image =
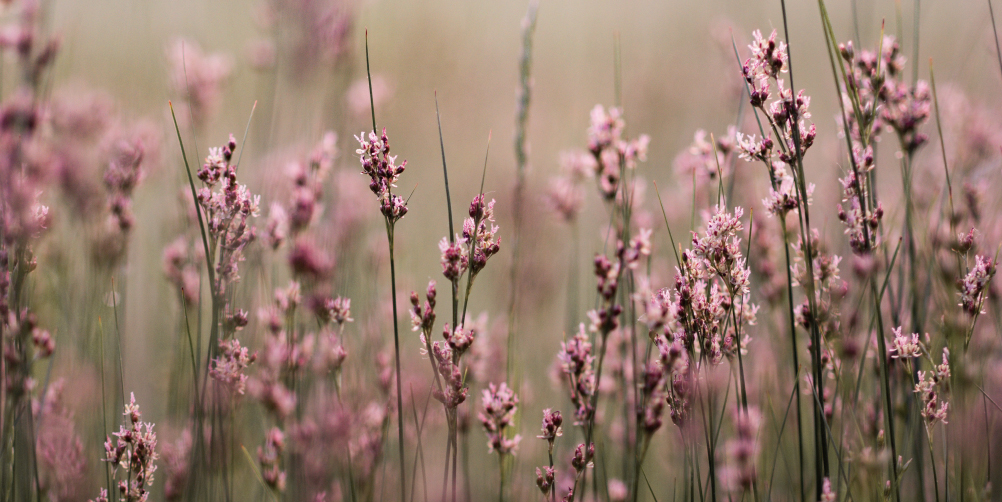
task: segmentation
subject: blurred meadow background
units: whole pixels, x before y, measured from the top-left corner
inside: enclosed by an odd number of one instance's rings
[[[577,219],[568,224],[553,207],[551,189],[569,150],[587,151],[592,107],[621,105],[626,137],[650,136],[645,158],[631,174],[632,219],[623,237],[652,228],[650,259],[641,268],[653,291],[674,285],[676,261],[654,189],[656,183],[675,242],[686,248],[716,201],[717,183],[685,167],[698,129],[726,138],[729,126],[758,134],[734,46],[745,62],[754,30],[783,32],[784,14],[776,1],[539,1],[531,51],[531,96],[525,128],[528,157],[522,194],[517,197],[516,116],[527,2],[354,0],[142,1],[12,0],[0,5],[6,35],[0,93],[9,104],[25,85],[16,34],[33,30],[35,54],[54,36],[59,49],[31,94],[40,125],[30,148],[46,167],[36,186],[49,213],[45,231],[27,239],[36,261],[18,301],[54,339],[55,352],[30,366],[34,429],[23,431],[11,389],[6,402],[2,500],[90,500],[110,483],[103,440],[117,428],[131,393],[158,435],[159,468],[147,495],[118,492],[125,500],[393,500],[401,496],[387,226],[354,151],[372,128],[366,74],[366,29],[376,122],[406,166],[393,192],[407,196],[408,213],[393,225],[408,500],[441,500],[450,418],[430,395],[437,379],[407,313],[411,290],[424,302],[428,280],[438,281],[438,340],[450,317],[449,280],[442,276],[440,241],[449,234],[441,148],[445,151],[457,232],[483,179],[485,199],[493,199],[500,249],[473,285],[468,317],[478,322],[475,359],[461,365],[471,387],[457,419],[467,423],[461,446],[458,500],[538,500],[536,466],[547,466],[547,441],[536,438],[542,409],[562,409],[565,435],[556,442],[558,485],[575,474],[568,462],[582,436],[555,356],[597,305],[593,256],[615,250],[607,235],[617,212],[586,179]],[[907,61],[903,80],[927,79],[934,64],[946,155],[958,207],[965,182],[980,194],[979,250],[992,258],[999,243],[1002,77],[987,1],[853,0],[827,4],[835,38],[875,51],[884,33],[895,36]],[[214,148],[236,139],[240,182],[260,198],[256,240],[243,247],[239,278],[226,293],[226,316],[242,308],[247,324],[234,335],[258,358],[245,369],[247,390],[229,398],[193,395],[191,366],[204,378],[214,309],[188,179],[168,101],[173,102],[192,177]],[[878,479],[853,475],[868,468],[864,446],[842,437],[848,466],[837,498],[923,500],[1000,499],[1002,430],[989,397],[1002,404],[998,318],[992,299],[975,334],[979,358],[973,411],[955,419],[996,449],[967,455],[939,450],[929,459]],[[742,384],[762,416],[755,498],[818,501],[823,481],[815,478],[811,394],[803,392],[807,486],[799,485],[796,431],[788,404],[795,371],[790,363],[786,299],[771,305],[753,265],[751,299],[761,307],[743,363]],[[848,166],[837,91],[818,2],[788,1],[789,51],[797,87],[807,92],[817,138],[802,170],[815,188],[810,213],[827,253],[843,256],[843,279],[852,280],[855,263],[837,208]],[[612,419],[621,403],[609,405],[597,434],[595,468],[587,468],[585,500],[703,500],[711,456],[726,462],[725,446],[708,458],[704,443],[695,477],[679,431],[666,417],[643,462],[644,478],[629,459],[637,430]],[[283,310],[291,332],[322,331],[307,308],[309,301],[350,297],[352,318],[332,338],[348,353],[335,372],[290,387],[298,399],[286,417],[262,388],[274,293],[303,275],[303,310]],[[909,299],[909,273],[926,281],[938,256],[931,246],[944,206],[943,161],[934,117],[920,127],[930,139],[913,158],[920,264],[892,265],[891,291]],[[322,150],[324,174],[311,171],[317,189],[302,269],[291,271],[293,239],[274,249],[268,239],[273,203],[295,209],[295,178]],[[508,437],[523,437],[514,458],[498,460],[478,419],[483,389],[507,379],[520,400]],[[888,136],[876,154],[884,213],[883,268],[903,233],[904,208],[897,139]],[[730,206],[744,206],[743,251],[749,222],[766,221],[770,179],[760,164],[734,159],[722,182]],[[140,146],[142,175],[129,197],[129,229],[110,231],[107,171],[122,137]],[[931,299],[925,329],[935,338],[957,296],[956,289]],[[910,445],[919,419],[901,411],[903,463],[931,452]],[[348,425],[322,433],[326,407],[343,407],[346,423],[376,420],[361,432]],[[214,403],[201,459],[190,435],[207,399]],[[883,332],[910,322],[909,309],[890,303]],[[721,442],[741,428],[728,405],[736,390],[715,402],[728,410]],[[854,302],[870,291],[861,278],[841,311],[847,327]],[[751,488],[714,492],[714,499],[752,500]],[[275,458],[267,459],[275,427],[286,437]],[[605,371],[626,375],[627,356],[619,355]],[[46,426],[76,433],[43,442]],[[57,383],[62,393],[51,407],[43,398]],[[521,204],[519,238],[513,236],[515,203]],[[894,490],[883,491],[884,481],[908,475]],[[894,390],[907,408],[910,383]],[[634,339],[645,345],[648,331],[640,321]],[[335,459],[346,443],[354,463]],[[769,247],[754,241],[748,261]],[[966,138],[983,135],[975,156]],[[801,329],[801,361],[810,360]],[[878,383],[876,362],[864,377]],[[700,486],[683,493],[687,475]],[[12,338],[22,318],[3,331]],[[878,473],[888,460],[875,453]]]

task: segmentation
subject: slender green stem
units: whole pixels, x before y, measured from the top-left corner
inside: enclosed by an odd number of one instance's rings
[[[400,462],[400,479],[401,501],[406,502],[406,461],[404,441],[404,426],[402,400],[400,359],[399,329],[396,284],[396,279],[394,249],[394,224],[387,219],[387,231],[391,278],[391,292],[393,316],[395,363],[395,372],[397,395],[398,427],[398,447]]]

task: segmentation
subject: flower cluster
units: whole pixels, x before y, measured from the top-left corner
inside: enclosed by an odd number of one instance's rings
[[[237,166],[230,163],[237,144],[233,134],[224,146],[211,148],[202,167],[198,170],[197,175],[204,185],[197,192],[197,201],[203,211],[211,249],[218,249],[218,257],[215,264],[216,278],[213,294],[220,298],[225,297],[229,284],[239,280],[238,265],[243,259],[243,249],[257,238],[257,230],[249,224],[250,218],[256,217],[259,213],[260,196],[251,194],[246,185],[239,184],[236,176]]]
[[[554,488],[555,469],[552,465],[553,457],[553,448],[556,437],[562,436],[562,416],[560,412],[548,408],[543,410],[543,417],[541,429],[541,435],[537,436],[539,439],[543,439],[547,441],[550,466],[536,467],[536,484],[546,498]]]
[[[120,472],[126,473],[128,479],[119,481],[118,489],[123,500],[131,502],[144,502],[150,497],[146,487],[152,484],[157,461],[159,456],[156,450],[157,438],[153,430],[154,424],[141,421],[141,414],[133,393],[123,415],[128,418],[129,427],[121,426],[119,432],[114,433],[115,441],[108,437],[105,443],[105,460],[111,464],[116,475]]]
[[[107,167],[104,174],[103,180],[108,193],[108,205],[112,220],[117,228],[123,233],[127,233],[134,223],[134,216],[131,209],[133,191],[142,179],[144,174],[142,170],[146,147],[141,137],[119,137],[113,142]]]
[[[251,354],[248,348],[242,346],[237,338],[230,338],[219,342],[220,357],[213,359],[210,374],[213,378],[227,386],[235,394],[244,394],[248,377],[243,371],[257,359],[257,353]]]
[[[286,319],[291,319],[300,302],[300,291],[298,283],[293,282],[286,288],[276,290],[273,305],[268,308],[262,308],[258,315],[267,332],[263,350],[259,355],[260,365],[253,377],[247,383],[247,391],[256,399],[280,422],[286,419],[296,407],[296,396],[285,384],[286,378],[302,369],[310,359],[312,344],[302,343],[296,330],[289,332],[285,325]]]
[[[420,304],[420,298],[416,292],[412,292],[410,299],[412,306],[410,313],[412,324],[412,331],[422,331],[422,341],[426,351],[430,339],[430,335],[435,323],[436,316],[435,311],[437,291],[435,280],[430,280],[425,293],[426,301],[423,309]]]
[[[617,108],[606,109],[600,105],[596,105],[591,112],[591,122],[588,131],[588,149],[595,160],[595,172],[600,193],[606,201],[614,200],[618,191],[623,169],[634,169],[638,161],[646,161],[647,150],[650,139],[646,134],[632,140],[623,137],[625,126],[621,109]]]
[[[750,490],[756,478],[756,463],[759,452],[758,435],[762,418],[757,408],[749,408],[746,410],[737,412],[735,419],[735,436],[727,441],[725,445],[725,465],[721,468],[719,476],[723,485],[729,490],[742,492]]]
[[[288,260],[294,275],[306,285],[310,285],[329,276],[333,268],[333,260],[328,254],[314,244],[314,236],[308,231],[316,222],[322,212],[323,187],[338,152],[336,147],[337,135],[332,132],[327,132],[315,147],[308,157],[293,160],[286,167],[286,177],[291,181],[292,191],[284,204],[273,202],[270,208],[266,231],[266,240],[273,249],[278,249],[284,242],[289,241]]]
[[[188,103],[195,127],[205,126],[218,111],[220,104],[223,84],[227,81],[232,71],[233,61],[229,56],[222,53],[205,54],[196,42],[178,39],[173,42],[167,52],[171,64],[170,79],[173,89]],[[178,114],[183,118],[188,114]]]
[[[744,231],[740,219],[743,215],[743,209],[736,206],[732,212],[728,212],[724,206],[717,206],[713,215],[708,218],[703,235],[693,233],[692,245],[693,257],[700,261],[699,269],[715,274],[721,278],[730,290],[737,294],[746,295],[749,291],[749,281],[750,271],[747,267],[741,251],[739,232]]]
[[[0,331],[2,331],[2,354],[5,367],[3,384],[11,400],[18,399],[29,395],[35,384],[34,380],[31,376],[31,368],[35,360],[48,358],[55,352],[55,340],[48,331],[38,327],[35,315],[24,308],[21,313],[20,319],[12,313],[0,320]]]
[[[752,55],[745,63],[745,74],[752,76],[754,80],[759,81],[771,78],[776,79],[779,74],[788,72],[788,63],[787,44],[782,41],[776,42],[777,33],[774,29],[768,39],[764,39],[759,29],[753,32],[754,41],[749,46]]]
[[[888,351],[891,358],[900,359],[908,359],[920,356],[922,348],[918,333],[914,333],[909,336],[902,333],[902,327],[892,328],[894,337]]]
[[[926,423],[927,428],[931,429],[936,423],[947,423],[946,420],[949,403],[942,396],[948,386],[948,382],[950,377],[949,350],[944,347],[942,355],[942,362],[934,367],[934,371],[918,371],[918,377],[919,381],[915,386],[914,392],[921,397],[923,404],[921,413]]]
[[[64,402],[65,380],[61,378],[49,383],[43,396],[32,403],[34,416],[38,422],[36,426],[36,453],[39,465],[40,487],[49,494],[51,500],[70,500],[82,491],[86,478],[87,457],[82,440],[77,431],[73,412]]]
[[[883,85],[879,90],[878,96],[883,106],[879,109],[882,120],[894,130],[906,155],[910,156],[928,140],[926,135],[918,131],[919,127],[929,119],[932,103],[932,97],[929,86],[926,82],[920,80],[911,85],[905,82],[903,77],[900,73],[904,58],[901,54],[897,42],[891,37],[885,37],[884,57],[886,62],[887,76]]]
[[[408,212],[406,202],[401,196],[392,193],[392,189],[396,187],[396,183],[400,175],[404,172],[407,162],[403,161],[400,165],[396,165],[396,157],[390,155],[390,148],[385,128],[379,137],[374,131],[367,134],[363,131],[356,139],[361,146],[356,151],[363,169],[362,173],[370,177],[370,190],[376,195],[380,205],[380,210],[391,226]]]
[[[536,484],[545,497],[548,497],[554,486],[555,470],[553,467],[545,466],[536,468]]]
[[[975,255],[975,264],[959,283],[960,294],[961,300],[960,305],[966,313],[972,316],[981,313],[982,298],[985,290],[995,272],[995,262],[990,258],[980,255]]]
[[[168,442],[163,445],[162,452],[162,458],[166,473],[166,478],[164,482],[164,498],[169,501],[182,500],[190,477],[189,467],[192,444],[192,437],[190,429],[185,429],[174,442]]]
[[[817,325],[822,335],[827,338],[839,332],[840,313],[839,304],[848,292],[848,283],[841,279],[839,267],[841,260],[840,256],[827,253],[817,230],[812,228],[810,236],[813,245],[810,249],[811,257],[807,257],[807,249],[802,238],[792,245],[794,262],[791,268],[794,286],[804,286],[805,291],[813,279],[814,289],[815,311],[812,312],[809,299],[805,299],[802,303],[794,308],[796,323],[810,332],[813,326]]]
[[[570,223],[576,219],[584,199],[584,195],[582,185],[585,179],[595,175],[597,163],[593,156],[586,152],[577,150],[572,150],[560,153],[560,166],[561,174],[552,178],[546,196],[546,200],[551,208],[559,215],[564,222]]]
[[[667,383],[666,396],[666,401],[669,407],[670,417],[673,423],[680,428],[687,424],[690,410],[690,397],[693,375],[689,371],[690,365],[687,351],[681,342],[677,339],[670,341],[663,337],[658,340],[658,344],[662,373],[662,380]]]
[[[162,255],[163,272],[169,282],[181,293],[182,300],[189,305],[198,303],[200,272],[204,266],[204,248],[200,246],[195,246],[191,238],[184,236],[180,236],[164,248]]]
[[[488,389],[483,389],[482,404],[482,410],[478,415],[488,437],[488,449],[492,452],[496,452],[501,456],[514,453],[522,437],[517,434],[513,438],[508,438],[506,429],[511,426],[518,404],[518,396],[503,382],[499,385],[490,383]]]
[[[433,390],[433,396],[450,409],[455,409],[466,400],[468,390],[463,373],[460,368],[460,360],[463,353],[472,342],[474,333],[470,332],[464,332],[462,325],[451,331],[447,323],[444,329],[445,342],[437,341],[432,344],[431,349],[434,360],[434,369],[442,379],[442,388]]]
[[[541,429],[541,435],[537,436],[540,439],[545,439],[548,443],[548,448],[552,451],[554,441],[556,437],[562,436],[562,416],[559,410],[554,411],[548,408],[543,410],[543,417]]]
[[[864,175],[857,177],[854,172],[849,172],[845,177],[840,179],[843,190],[843,202],[837,205],[838,217],[846,226],[845,233],[848,237],[850,246],[856,255],[865,256],[878,245],[878,234],[877,229],[883,216],[883,208],[881,203],[877,202],[875,206],[868,202],[869,183]],[[856,164],[862,167],[864,172],[872,171],[873,163],[872,154],[869,149],[861,156],[857,150],[854,154],[862,160]]]
[[[785,87],[784,80],[778,77],[788,69],[788,57],[785,43],[776,41],[775,29],[768,39],[763,39],[759,31],[754,32],[755,41],[750,45],[751,55],[742,65],[742,74],[748,87],[751,105],[764,113],[771,127],[779,136],[775,138],[767,137],[757,143],[738,140],[744,159],[753,158],[768,162],[772,155],[774,141],[779,143],[778,159],[792,165],[798,162],[812,145],[816,134],[815,125],[804,122],[811,117],[809,111],[810,97],[805,95],[802,90],[795,94],[793,90]],[[765,107],[772,95],[770,87],[775,83],[777,99]]]
[[[732,125],[724,136],[711,137],[713,142],[708,141],[707,132],[701,129],[695,132],[693,142],[688,149],[679,154],[674,161],[675,169],[682,179],[693,179],[697,186],[702,186],[710,182],[716,184],[717,176],[726,177],[730,174],[728,170],[731,165],[731,160],[737,146],[736,139],[741,136]]]
[[[268,431],[264,445],[258,448],[257,452],[258,460],[260,465],[262,478],[267,486],[278,492],[284,492],[286,487],[286,472],[281,468],[282,460],[282,456],[286,445],[285,436],[281,429],[274,427]]]
[[[561,343],[561,349],[557,356],[561,366],[561,371],[565,376],[570,387],[570,394],[571,400],[575,407],[575,425],[586,425],[594,412],[592,398],[595,393],[597,384],[593,366],[595,357],[592,353],[592,345],[582,323],[576,334],[568,340]]]
[[[443,237],[439,243],[439,247],[441,254],[441,262],[443,270],[443,275],[451,281],[456,282],[465,272],[469,265],[469,256],[464,237],[457,236],[451,243],[447,237]]]
[[[739,234],[743,229],[740,219],[744,210],[738,206],[730,213],[722,206],[717,206],[714,214],[708,216],[703,234],[693,233],[693,248],[682,251],[680,268],[676,271],[675,288],[675,305],[665,309],[676,313],[678,324],[683,327],[677,337],[694,356],[696,350],[712,364],[719,364],[725,356],[735,356],[738,350],[743,350],[749,338],[740,332],[742,325],[755,325],[758,307],[750,302],[750,271],[742,254]]]
[[[494,210],[495,200],[485,204],[483,194],[479,194],[472,200],[469,211],[469,217],[464,220],[463,231],[463,241],[470,243],[469,264],[471,280],[485,267],[488,259],[499,251],[500,239],[497,235],[499,229],[494,223]]]

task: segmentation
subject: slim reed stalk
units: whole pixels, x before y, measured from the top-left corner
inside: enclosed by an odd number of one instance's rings
[[[398,442],[400,483],[400,502],[406,502],[406,460],[404,438],[404,428],[401,379],[400,360],[399,326],[396,286],[396,273],[394,249],[394,231],[395,221],[392,217],[384,215],[385,224],[388,244],[391,280],[391,295],[393,318],[395,375],[398,422]],[[378,134],[375,116],[369,53],[368,48],[368,33],[366,29],[365,38],[366,68],[370,102],[370,107],[372,122],[372,134]],[[390,185],[387,190],[393,190]],[[389,196],[392,200],[392,191]]]

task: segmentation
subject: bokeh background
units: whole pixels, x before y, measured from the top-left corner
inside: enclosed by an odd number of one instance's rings
[[[257,102],[240,168],[252,191],[262,194],[263,207],[283,192],[276,188],[284,155],[310,148],[329,129],[339,134],[336,170],[357,171],[352,135],[370,127],[367,95],[349,92],[365,75],[364,33],[367,28],[372,73],[382,96],[375,107],[378,125],[388,129],[395,153],[408,162],[400,190],[414,190],[408,215],[398,224],[397,263],[402,306],[407,292],[422,289],[430,277],[441,281],[437,242],[447,233],[435,100],[437,93],[455,211],[459,216],[477,191],[490,135],[485,186],[488,196],[496,199],[503,250],[476,283],[470,310],[504,323],[509,292],[512,192],[516,166],[513,146],[521,25],[528,4],[516,1],[295,0],[284,3],[305,13],[301,19],[268,22],[255,1],[45,1],[45,26],[63,40],[51,83],[52,92],[87,88],[106,93],[124,116],[151,120],[162,140],[158,157],[134,197],[135,224],[123,284],[97,289],[116,290],[125,306],[121,321],[125,391],[134,391],[150,420],[166,417],[172,356],[180,313],[176,292],[164,278],[160,254],[181,230],[183,167],[167,104],[179,98],[170,52],[181,37],[189,50],[221,54],[230,70],[220,88],[218,110],[197,129],[183,128],[189,160],[202,159],[210,145],[222,144],[230,132],[240,140],[253,106]],[[541,0],[532,56],[532,100],[528,125],[529,165],[526,181],[516,359],[524,371],[521,432],[525,438],[514,475],[514,486],[532,488],[531,466],[542,464],[546,449],[534,438],[541,408],[568,406],[560,388],[550,378],[550,367],[565,332],[574,327],[593,300],[589,260],[601,247],[607,215],[595,192],[590,191],[576,232],[560,222],[542,199],[564,149],[585,147],[590,108],[616,103],[614,49],[618,37],[621,54],[622,103],[629,133],[651,135],[650,151],[637,176],[659,185],[676,238],[691,229],[692,181],[676,174],[674,162],[700,128],[721,135],[737,120],[742,83],[731,44],[732,35],[744,59],[752,30],[783,29],[780,1],[629,1]],[[839,37],[874,47],[882,29],[899,37],[910,68],[917,63],[920,78],[928,79],[931,57],[939,86],[965,93],[975,107],[997,114],[1002,84],[986,2],[921,1],[918,61],[914,60],[914,10],[918,1],[831,1],[832,22]],[[787,3],[792,62],[797,85],[813,97],[811,107],[820,139],[805,164],[809,179],[817,184],[815,225],[834,237],[841,234],[834,205],[840,196],[836,179],[842,175],[835,93],[816,2],[793,0]],[[387,271],[356,266],[359,260],[336,255],[338,287],[345,292],[370,288],[375,295],[389,295]],[[349,17],[342,42],[311,40],[310,24],[330,3]],[[420,396],[426,396],[429,370],[418,354],[418,338],[403,333],[404,376]],[[740,162],[736,203],[758,207],[766,187],[765,175]],[[670,278],[667,237],[660,226],[652,184],[647,185],[644,206],[655,228],[656,270]],[[485,472],[482,495],[494,493],[495,459],[487,455],[481,432],[474,427],[471,454],[475,472]],[[373,218],[356,237],[356,253],[379,253],[385,243],[381,222]],[[79,229],[67,214],[53,210],[53,242],[70,242]],[[252,312],[271,295],[252,277],[240,286]],[[365,176],[331,176],[328,192],[337,194],[339,183],[367,184]],[[442,430],[430,432],[428,458],[440,455]],[[938,144],[924,148],[918,162],[938,163]],[[884,176],[885,193],[901,192],[897,174]],[[95,393],[80,392],[77,408],[84,415]],[[54,273],[40,252],[40,284]],[[580,293],[567,295],[575,262]],[[66,339],[77,322],[67,318],[59,337]],[[653,464],[669,462],[669,451],[652,455]],[[69,364],[54,369],[71,376],[78,369]],[[318,54],[293,53],[313,43]],[[652,479],[656,486],[669,486],[670,479]],[[270,259],[251,252],[249,262]]]

